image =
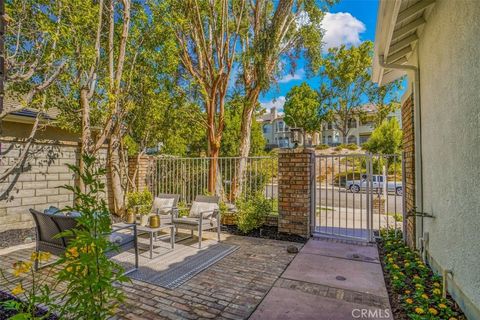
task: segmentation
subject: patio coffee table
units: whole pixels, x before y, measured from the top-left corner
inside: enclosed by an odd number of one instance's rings
[[[150,226],[137,226],[137,235],[148,233],[149,234],[150,244],[150,259],[154,258],[153,257],[153,253],[154,241],[157,241],[157,235],[159,231],[170,228],[170,238],[171,248],[174,249],[175,239],[175,226],[172,224],[163,224],[158,227],[154,228],[148,227]]]

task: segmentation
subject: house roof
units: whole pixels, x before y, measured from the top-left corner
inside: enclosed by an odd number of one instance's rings
[[[4,105],[5,110],[13,109],[14,110],[7,115],[4,120],[16,122],[29,122],[34,121],[32,120],[38,116],[39,110],[32,108],[27,107],[19,109],[22,105],[22,102],[17,99],[13,99],[5,96]],[[45,120],[54,120],[58,117],[59,111],[57,108],[50,108],[42,113]]]
[[[384,61],[389,64],[406,64],[414,50],[436,0],[380,0],[377,21],[373,65],[372,80],[377,83],[384,84],[393,81],[406,73],[401,70],[386,69],[380,66],[380,56],[384,56]]]

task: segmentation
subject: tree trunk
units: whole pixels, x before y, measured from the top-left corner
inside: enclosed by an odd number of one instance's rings
[[[124,191],[122,187],[122,176],[120,166],[120,162],[119,145],[118,136],[114,134],[111,136],[108,147],[108,153],[107,157],[108,171],[109,176],[111,185],[111,189],[112,195],[108,195],[113,199],[111,211],[118,216],[122,216],[125,210],[124,195]]]
[[[84,156],[91,153],[92,143],[91,137],[90,122],[90,108],[88,96],[88,89],[83,87],[80,91],[80,105],[82,112],[82,123],[81,146],[80,152],[79,171],[82,175],[84,171],[84,165],[83,160]],[[78,185],[81,191],[81,192],[85,192],[85,187],[82,179],[79,177]]]
[[[244,173],[247,167],[247,163],[250,150],[251,146],[251,132],[253,117],[258,98],[260,92],[260,88],[254,88],[247,96],[247,100],[244,106],[242,115],[241,130],[239,153],[240,158],[238,163],[237,176],[234,177],[232,185],[233,187],[230,201],[233,201],[241,195],[243,191]]]
[[[217,173],[218,163],[219,149],[216,142],[209,141],[209,158],[210,156],[209,163],[208,185],[208,192],[213,195],[215,194],[216,189]]]

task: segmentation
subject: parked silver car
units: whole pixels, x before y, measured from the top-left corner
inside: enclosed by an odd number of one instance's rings
[[[354,193],[358,193],[362,190],[366,190],[367,184],[367,177],[364,173],[361,178],[361,180],[347,180],[345,187],[349,190]],[[387,192],[395,192],[395,194],[401,196],[403,193],[402,181],[393,182],[395,181],[387,181]],[[372,175],[372,179],[373,189],[378,192],[382,192],[384,185],[384,175]]]

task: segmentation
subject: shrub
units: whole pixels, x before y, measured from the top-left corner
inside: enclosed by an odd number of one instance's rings
[[[106,319],[112,316],[115,310],[124,299],[124,295],[118,284],[128,280],[122,267],[107,257],[105,253],[116,249],[115,245],[105,236],[111,233],[111,223],[110,216],[104,196],[105,185],[100,179],[106,172],[104,168],[95,168],[96,159],[92,156],[86,155],[81,159],[85,164],[83,173],[77,166],[67,165],[82,181],[86,191],[81,191],[79,187],[66,185],[62,187],[73,192],[76,200],[74,207],[66,207],[64,211],[70,211],[82,212],[77,219],[77,228],[62,232],[59,236],[71,238],[64,255],[57,261],[63,268],[57,275],[58,280],[65,284],[67,301],[59,314],[59,318],[74,319]]]
[[[253,197],[237,201],[238,214],[237,215],[237,227],[241,232],[246,233],[258,228],[264,223],[266,217],[272,210],[271,200],[264,198],[262,194],[258,194]]]
[[[335,151],[342,151],[344,149],[344,145],[342,144],[339,145],[334,148]]]
[[[344,144],[344,148],[349,149],[347,150],[351,150],[353,151],[358,149],[358,146],[357,145],[353,143],[350,143],[345,145]]]
[[[322,144],[315,146],[315,149],[318,150],[324,150],[329,148],[330,147],[326,144]]]
[[[153,197],[149,190],[145,189],[144,191],[139,191],[131,192],[127,194],[127,210],[143,215],[150,214],[153,202]]]

